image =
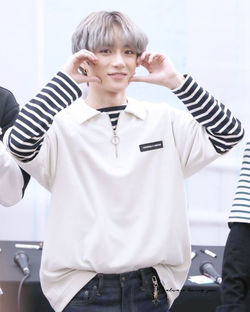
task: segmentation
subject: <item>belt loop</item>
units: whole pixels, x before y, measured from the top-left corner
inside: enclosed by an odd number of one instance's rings
[[[141,269],[139,270],[140,272],[142,283],[142,284],[141,288],[144,289],[146,288],[148,283],[146,277],[146,275],[144,269]]]
[[[119,275],[120,284],[122,288],[125,286],[125,281],[127,280],[126,275],[127,274],[123,273]]]
[[[100,296],[102,292],[103,288],[104,281],[104,277],[103,274],[99,273],[97,275],[99,279],[98,284],[97,295]]]

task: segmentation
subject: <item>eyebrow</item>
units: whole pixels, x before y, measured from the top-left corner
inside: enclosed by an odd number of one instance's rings
[[[122,47],[125,48],[135,49],[131,47],[133,46],[127,44]]]
[[[112,48],[116,46],[113,44],[105,44],[102,46],[97,47],[97,49],[110,48]],[[127,45],[123,45],[122,48],[134,50],[136,51],[136,48],[132,47],[132,45],[125,44]]]

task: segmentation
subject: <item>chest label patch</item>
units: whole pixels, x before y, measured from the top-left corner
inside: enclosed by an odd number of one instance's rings
[[[140,151],[143,152],[144,152],[157,149],[163,148],[163,141],[154,141],[156,142],[152,142],[139,145]]]

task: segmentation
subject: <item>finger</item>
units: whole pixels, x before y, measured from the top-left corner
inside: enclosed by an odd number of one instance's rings
[[[146,61],[142,61],[141,64],[144,68],[147,68],[145,69],[149,71],[150,65],[147,61]]]
[[[80,63],[88,60],[89,61],[95,64],[98,62],[98,58],[96,56],[93,52],[86,50],[83,50],[85,49],[79,51],[73,55],[73,60],[74,58],[75,63]]]
[[[149,60],[148,60],[151,65],[153,61],[157,61],[160,60],[160,61],[165,57],[161,54],[157,53],[152,53],[149,58]]]
[[[168,59],[166,55],[162,54],[159,54],[155,57],[161,62],[168,61]]]
[[[84,49],[81,50],[75,53],[75,55],[85,55],[90,57],[94,57],[92,58],[97,59],[97,56],[92,52],[88,50]]]
[[[69,57],[67,61],[64,65],[63,67],[63,71],[65,71],[69,74],[73,74],[81,65],[84,61],[88,61],[90,63],[95,64],[93,65],[97,64],[98,60],[96,56],[91,52],[86,50],[83,50],[79,51],[70,57]]]
[[[148,76],[134,76],[128,81],[133,82],[150,82],[150,77]]]
[[[157,55],[153,53],[151,54],[150,54],[148,59],[148,63],[151,64],[154,59],[156,56]]]
[[[140,56],[140,59],[141,61],[144,60],[146,52],[145,50]]]
[[[81,84],[84,83],[92,82],[101,83],[101,82],[100,78],[99,78],[95,76],[86,76],[82,74],[78,73],[73,73],[75,74],[70,75],[72,79],[74,79],[76,82],[77,83]]]
[[[145,56],[144,61],[145,62],[148,64],[149,64],[149,60],[151,55],[151,51],[149,54],[148,52]]]
[[[136,65],[136,66],[140,66],[142,64],[142,60],[140,55],[138,58],[137,56]]]
[[[141,56],[141,60],[147,62],[148,60],[149,55],[150,57],[151,52],[145,51],[144,51]]]

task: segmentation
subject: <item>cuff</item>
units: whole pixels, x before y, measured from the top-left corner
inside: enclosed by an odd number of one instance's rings
[[[60,80],[59,84],[67,91],[72,95],[73,100],[75,100],[81,96],[82,94],[82,92],[80,88],[74,79],[66,73],[62,71],[59,71],[55,77],[51,80],[53,81],[53,80],[58,82],[57,79],[58,77]]]
[[[180,86],[174,89],[172,89],[170,90],[178,96],[178,94],[183,92],[186,91],[187,88],[190,84],[190,80],[189,82],[190,78],[192,82],[193,78],[188,74],[183,74],[183,75],[185,79]]]

